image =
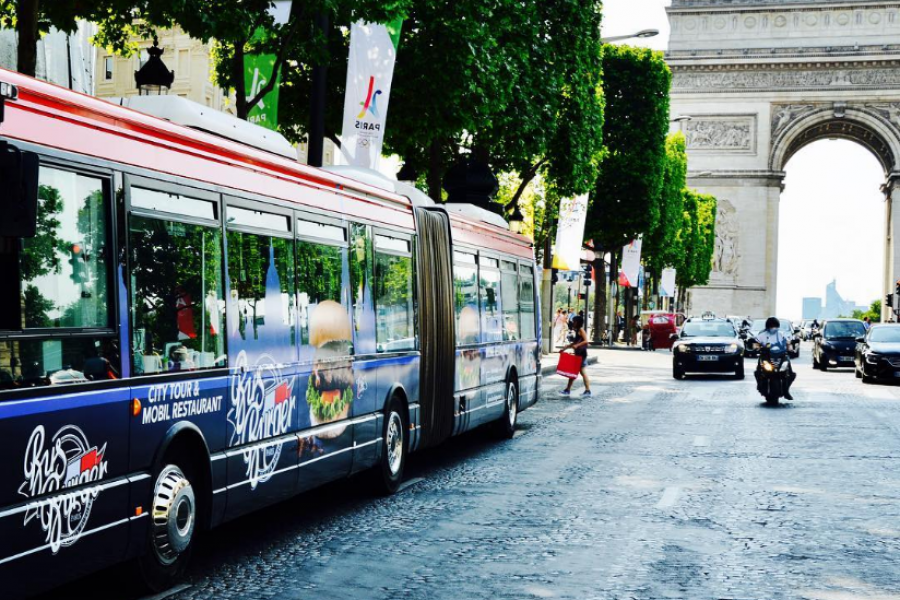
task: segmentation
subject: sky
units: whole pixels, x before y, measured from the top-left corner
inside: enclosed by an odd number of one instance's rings
[[[884,199],[878,188],[884,183],[884,174],[874,156],[860,146],[848,141],[827,140],[814,143],[797,153],[786,166],[786,189],[782,196],[780,209],[777,311],[780,316],[795,319],[802,317],[802,297],[824,297],[826,284],[837,279],[837,289],[845,299],[866,305],[881,297],[884,257]],[[626,43],[666,50],[669,30],[665,10],[670,0],[603,0],[603,35],[608,37],[633,33],[645,29],[660,29],[660,36],[641,40],[631,40]]]

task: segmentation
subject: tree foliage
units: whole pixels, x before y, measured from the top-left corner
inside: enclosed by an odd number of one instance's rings
[[[852,318],[859,319],[861,320],[868,317],[871,322],[877,323],[881,321],[882,307],[882,300],[874,300],[867,311],[858,310],[854,310],[852,314]]]
[[[605,45],[603,58],[604,88],[606,107],[604,137],[606,151],[594,191],[587,221],[586,235],[604,248],[610,249],[623,246],[638,236],[653,231],[660,221],[659,196],[663,186],[666,157],[666,137],[669,125],[669,96],[671,73],[661,53],[642,48]]]
[[[660,218],[656,226],[643,237],[644,261],[654,275],[658,276],[664,268],[674,266],[679,257],[681,250],[676,241],[683,222],[684,204],[684,190],[686,182],[687,160],[684,134],[677,132],[669,135],[666,140],[666,152],[663,183],[658,202]]]
[[[684,189],[684,209],[681,230],[675,240],[679,247],[680,255],[675,264],[677,271],[676,284],[683,289],[704,285],[709,282],[716,242],[715,227],[717,208],[717,201],[714,196],[701,194],[692,189]]]

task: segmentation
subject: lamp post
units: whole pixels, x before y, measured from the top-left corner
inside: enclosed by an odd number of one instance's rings
[[[525,221],[525,217],[517,205],[508,220],[510,231],[516,234],[521,234],[524,229]]]
[[[645,29],[632,34],[607,37],[605,38],[601,38],[601,43],[608,43],[635,38],[640,38],[642,39],[651,38],[659,35],[659,30],[655,29]]]
[[[174,81],[174,71],[169,70],[163,62],[161,58],[164,50],[159,47],[158,39],[154,36],[153,46],[147,49],[149,57],[145,64],[139,70],[135,72],[135,82],[140,94],[149,94],[155,90],[158,95],[162,93],[162,88],[170,89]]]

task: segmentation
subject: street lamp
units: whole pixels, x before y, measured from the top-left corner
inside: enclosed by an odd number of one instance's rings
[[[670,122],[676,123],[680,123],[693,120],[693,117],[689,115],[679,115],[674,118],[670,119]]]
[[[649,38],[657,36],[659,34],[659,30],[655,29],[645,29],[632,34],[626,35],[614,36],[600,39],[601,43],[607,43],[635,38]]]
[[[521,234],[524,228],[525,222],[525,217],[517,205],[509,218],[509,227],[511,232],[517,234]]]

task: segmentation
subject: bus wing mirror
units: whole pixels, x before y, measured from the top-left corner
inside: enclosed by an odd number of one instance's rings
[[[35,153],[22,151],[4,141],[0,145],[0,209],[4,215],[0,221],[0,237],[21,238],[30,238],[36,236],[39,163],[38,157]]]

